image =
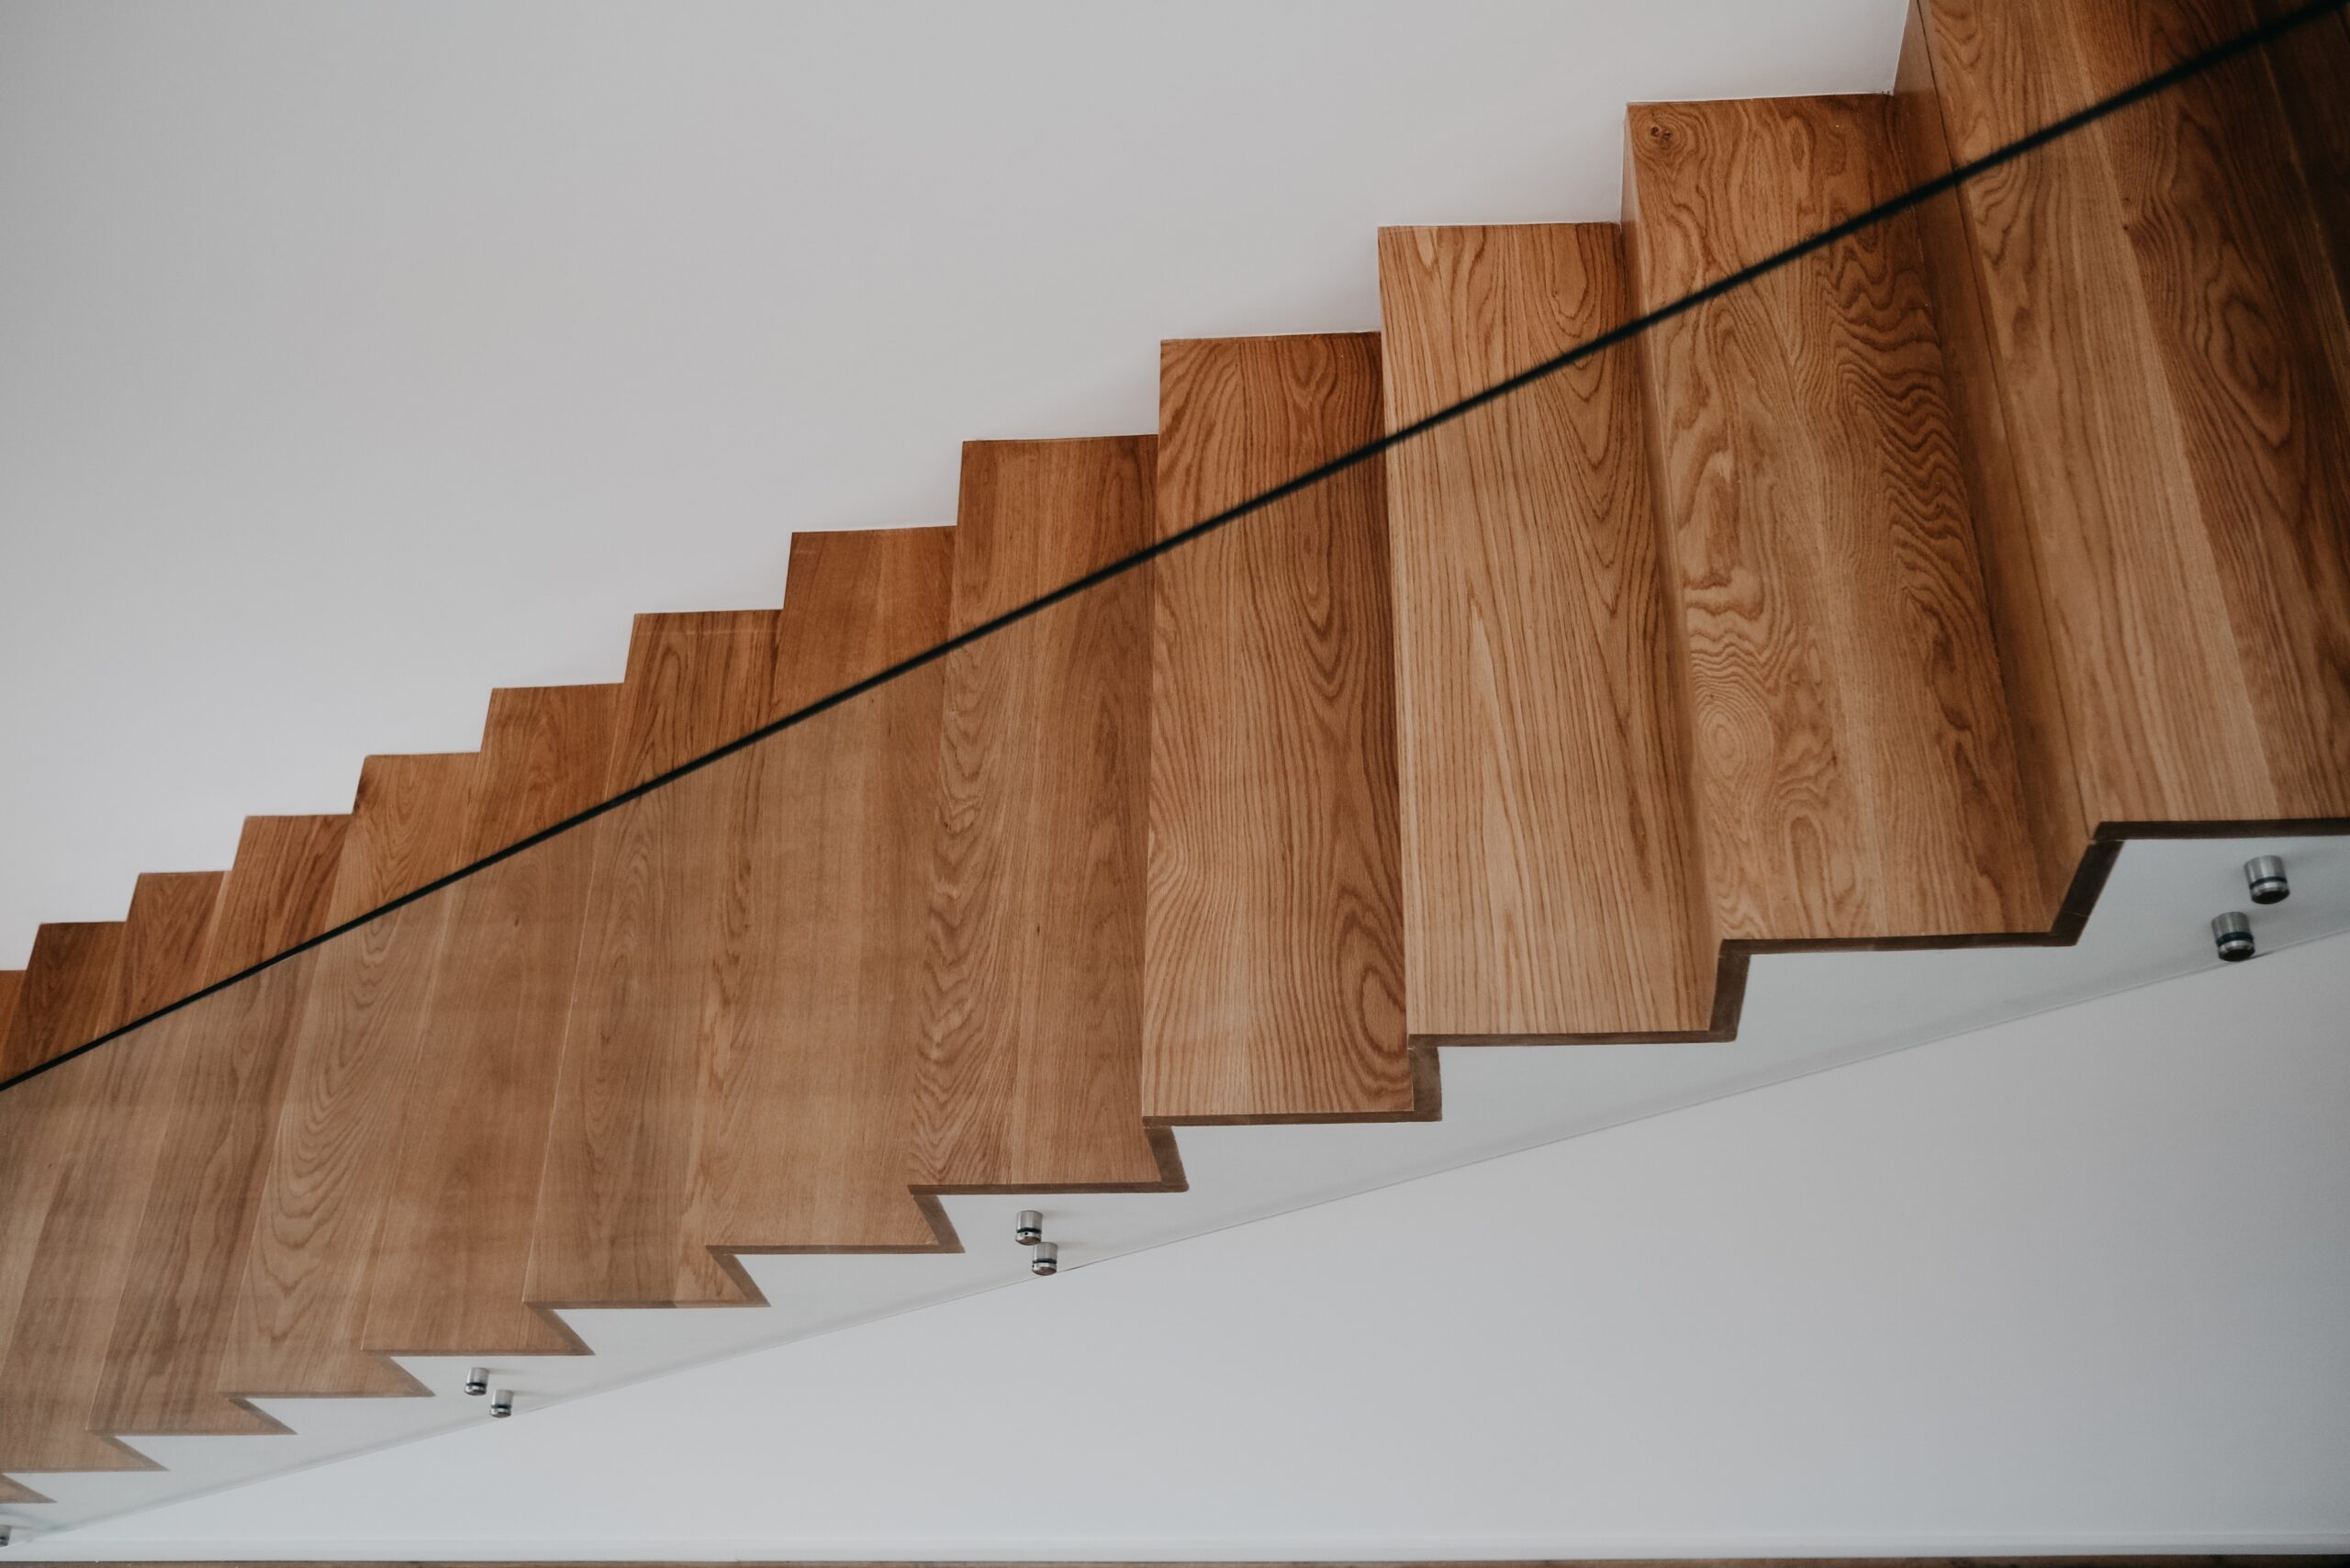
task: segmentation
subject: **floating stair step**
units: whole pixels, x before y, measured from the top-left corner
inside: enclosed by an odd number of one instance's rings
[[[17,1125],[17,1106],[6,1106],[6,1137],[22,1137],[46,1175],[10,1171],[0,1189],[8,1194],[11,1221],[37,1222],[38,1231],[0,1223],[0,1249],[13,1256],[0,1266],[0,1280],[19,1280],[14,1321],[0,1327],[0,1384],[11,1391],[0,1412],[0,1470],[141,1469],[147,1463],[123,1446],[90,1430],[89,1417],[125,1281],[140,1262],[133,1249],[166,1130],[182,1092],[188,1060],[156,1049],[141,1032],[51,1069],[44,1078],[0,1099],[25,1093],[42,1113],[37,1125]],[[205,940],[224,877],[218,873],[141,875],[123,930],[119,987],[107,1021],[134,1019],[187,992],[203,970]]]
[[[1752,940],[1842,940],[2045,929],[2058,897],[2014,826],[2024,816],[2003,683],[1916,217],[1905,213],[1660,324],[1638,339],[1674,592],[1685,637],[1701,824],[1718,929],[1725,937]],[[1637,106],[1629,115],[1626,207],[1639,305],[1654,310],[1908,188],[1890,99],[1874,96]]]
[[[1142,1083],[1144,1114],[1169,1123],[1412,1115],[1416,1088],[1405,1037],[1392,612],[1383,466],[1374,458],[1161,556],[1150,567],[1153,613],[1149,842]],[[1379,342],[1375,333],[1174,342],[1162,346],[1155,532],[1162,539],[1376,439],[1382,428]]]
[[[1632,351],[1619,345],[1391,449],[1385,473],[1394,571],[1407,1002],[1411,1035],[1429,1041],[1687,1036],[1711,1025],[1716,956],[1695,821],[1675,619],[1668,609]],[[1386,425],[1397,430],[1617,326],[1632,313],[1619,233],[1613,224],[1382,230],[1379,248]]]
[[[420,1391],[405,1371],[360,1349],[366,1305],[365,1275],[393,1180],[402,1108],[411,1093],[426,1025],[431,970],[453,898],[443,890],[376,917],[318,950],[294,1037],[287,1081],[218,1376],[220,1390],[230,1394],[394,1394]],[[465,811],[477,754],[369,757],[364,766],[329,908],[330,924],[357,919],[462,864]]]
[[[124,970],[124,921],[43,924],[38,930],[22,981],[15,1014],[0,1050],[0,1076],[11,1076],[77,1048],[120,1022],[119,1009]]]
[[[740,842],[759,763],[755,750],[737,753],[599,817],[566,852],[589,856],[592,868],[539,1200],[526,1297],[543,1305],[676,1304],[745,1300],[744,1276],[708,1251],[680,1260],[666,1254],[670,1225],[664,1197],[686,1179],[703,1051],[733,1042],[742,1015]],[[778,713],[773,697],[778,613],[766,610],[639,618],[622,693],[608,794],[624,790],[747,734]]]
[[[361,1342],[371,1352],[507,1355],[573,1352],[582,1347],[560,1322],[526,1305],[523,1297],[547,1127],[593,863],[592,828],[578,827],[520,851],[452,887],[409,1095],[403,1111],[388,1199],[367,1279],[367,1315]],[[469,862],[511,846],[604,800],[623,689],[616,685],[501,689],[493,695],[465,817],[462,857]]]
[[[1149,735],[1150,607],[1147,574],[1131,571],[959,649],[946,658],[941,801],[913,1171],[923,1186],[951,1189],[1157,1189],[1170,1181],[1171,1141],[1145,1133],[1141,1118],[1142,958]],[[960,634],[1144,547],[1151,542],[1156,441],[1147,437],[968,442],[963,454],[950,631]]]
[[[2298,133],[2320,130],[2287,107],[2269,58],[2255,51],[2022,158],[1959,191],[1942,289],[1980,300],[1944,314],[1979,323],[1978,355],[1997,392],[1982,400],[2019,476],[2021,535],[2032,555],[2002,620],[2040,620],[2053,649],[2027,699],[2069,728],[2064,745],[2087,823],[2333,816],[2350,801],[2350,452],[2334,437],[2350,415],[2350,325],[2344,313],[2343,251],[2329,249],[2342,197],[2313,184]],[[1925,156],[1979,157],[2022,130],[2177,62],[2253,20],[2251,6],[2108,7],[1932,0],[1914,13],[1905,68],[1908,112],[1931,120],[1910,134]],[[2328,20],[2293,34],[2279,58],[2350,63],[2344,34]]]
[[[307,987],[320,953],[314,949],[180,1009],[117,1046],[175,1061],[180,1071],[132,1254],[138,1260],[121,1293],[89,1426],[106,1433],[263,1432],[277,1423],[218,1394],[218,1374],[263,1184]],[[250,817],[225,882],[201,971],[209,980],[239,972],[325,929],[349,818],[339,816]]]
[[[905,1251],[935,1249],[943,1238],[930,1213],[907,1189],[932,876],[946,666],[934,660],[811,718],[758,748],[755,804],[741,844],[751,915],[742,935],[749,977],[743,1047],[709,1064],[716,1089],[698,1104],[698,1145],[706,1151],[677,1193],[680,1249]],[[776,670],[776,705],[794,710],[937,646],[947,632],[955,536],[945,528],[795,535]]]

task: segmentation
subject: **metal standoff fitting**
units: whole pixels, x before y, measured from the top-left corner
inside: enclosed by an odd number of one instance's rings
[[[514,1394],[510,1389],[501,1388],[496,1391],[489,1407],[490,1416],[497,1418],[509,1417],[513,1411]]]
[[[475,1367],[470,1369],[463,1386],[463,1392],[469,1396],[481,1396],[488,1392],[488,1369],[482,1367]]]
[[[1023,1210],[1017,1215],[1014,1237],[1017,1244],[1024,1246],[1035,1246],[1043,1240],[1043,1216],[1039,1211]]]
[[[2255,944],[2248,917],[2243,912],[2229,912],[2213,918],[2210,924],[2218,956],[2222,961],[2238,962],[2248,959],[2255,954]]]
[[[1058,1272],[1058,1245],[1050,1242],[1038,1242],[1031,1264],[1031,1273],[1039,1276],[1050,1276]]]
[[[2290,890],[2284,863],[2280,857],[2273,855],[2263,855],[2249,860],[2244,865],[2250,898],[2255,903],[2266,905],[2281,902],[2289,896]]]

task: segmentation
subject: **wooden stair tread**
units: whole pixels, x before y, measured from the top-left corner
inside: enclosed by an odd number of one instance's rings
[[[18,1004],[0,1053],[0,1076],[10,1076],[77,1048],[118,1025],[122,987],[124,922],[47,923],[39,928],[19,990]]]
[[[1150,567],[1154,622],[1142,1094],[1147,1116],[1179,1121],[1412,1114],[1416,1094],[1405,1039],[1391,597],[1382,465],[1374,459],[1163,555]],[[1170,342],[1163,346],[1154,532],[1161,539],[1376,439],[1382,430],[1379,342],[1375,333]]]
[[[39,1240],[22,1262],[21,1316],[0,1328],[0,1383],[12,1392],[0,1423],[0,1470],[147,1468],[129,1450],[89,1430],[88,1413],[101,1377],[118,1303],[138,1259],[133,1249],[164,1133],[181,1089],[186,1061],[134,1035],[50,1070],[39,1098],[50,1106],[37,1127],[24,1130],[51,1164],[51,1182],[0,1180],[16,1214],[39,1216]],[[127,1022],[180,997],[196,984],[222,873],[147,874],[138,879],[125,926],[117,1015]],[[0,1250],[24,1245],[20,1233],[0,1226]]]
[[[946,712],[913,1171],[923,1187],[1147,1189],[1169,1180],[1158,1146],[1141,1125],[1141,983],[1149,686],[1148,577],[1133,571],[957,650],[946,661]],[[1146,546],[1153,537],[1154,438],[967,442],[958,500],[950,631],[959,634]]]
[[[403,1106],[414,1092],[435,959],[453,895],[446,888],[372,920],[318,949],[293,1042],[285,1088],[217,1375],[219,1388],[229,1394],[392,1394],[419,1391],[406,1372],[359,1349],[367,1305],[365,1274],[391,1188]],[[373,756],[364,762],[334,882],[330,924],[352,920],[455,868],[463,859],[464,818],[476,754]]]
[[[368,1276],[363,1346],[373,1352],[547,1354],[580,1349],[566,1328],[523,1301],[546,1133],[593,860],[592,834],[577,828],[541,842],[453,886],[411,1092],[405,1104],[393,1180]],[[604,798],[622,693],[618,685],[506,689],[494,694],[465,817],[465,856],[487,856],[589,808]]]
[[[1698,1033],[1710,1023],[1715,955],[1694,821],[1687,742],[1630,350],[1619,346],[1388,452],[1386,472],[1395,577],[1408,1016],[1416,1037],[1556,1038]],[[1379,239],[1386,423],[1398,429],[1617,325],[1631,314],[1619,237],[1612,224],[1383,230]]]
[[[533,1236],[526,1296],[541,1305],[745,1300],[741,1276],[705,1250],[666,1261],[655,1256],[668,1230],[662,1196],[687,1178],[702,1051],[733,1047],[743,1023],[740,838],[762,758],[752,749],[703,767],[599,818],[584,830],[592,866]],[[624,790],[753,731],[771,717],[777,611],[639,617],[621,698],[609,790]]]
[[[1997,375],[2003,439],[2016,464],[2040,603],[2018,602],[2015,615],[2041,614],[2054,648],[2040,702],[2065,715],[2085,818],[2096,822],[2327,816],[2350,790],[2350,458],[2338,437],[2350,402],[2350,332],[2326,221],[2339,207],[2313,201],[2269,61],[2255,53],[2048,146],[1957,193],[1964,221],[1943,293],[1979,289],[1980,357]],[[1971,0],[1933,0],[1913,13],[1912,26],[1949,153],[1972,159],[2038,116],[2097,98],[2137,73],[2168,66],[2253,18],[2250,6],[2023,10]],[[2303,28],[2312,47],[2349,59],[2341,35]]]
[[[1915,216],[1904,213],[1657,326],[1638,340],[1687,655],[1699,806],[1719,931],[1745,940],[1857,939],[2046,928],[2062,890],[2042,887],[2038,861],[2012,830],[2023,815],[2007,711]],[[1908,188],[1889,99],[1879,96],[1637,106],[1629,118],[1627,202],[1640,305],[1654,309]]]
[[[120,1294],[89,1423],[106,1433],[267,1432],[278,1424],[218,1393],[218,1372],[248,1250],[308,980],[323,949],[311,949],[181,1008],[117,1044],[175,1060],[178,1073],[133,1251],[138,1260]],[[250,817],[225,879],[199,972],[210,982],[272,958],[325,929],[349,818],[335,816]]]

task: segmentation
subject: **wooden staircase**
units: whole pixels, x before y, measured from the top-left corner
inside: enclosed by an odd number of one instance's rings
[[[347,816],[251,819],[228,872],[142,877],[123,923],[44,926],[24,973],[0,977],[0,1071],[23,1072],[231,975],[245,976],[0,1094],[0,1470],[16,1476],[145,1466],[123,1437],[271,1431],[253,1398],[420,1393],[391,1356],[580,1353],[557,1309],[755,1301],[742,1254],[954,1249],[938,1193],[1176,1190],[1176,1126],[1434,1117],[1437,1045],[1728,1038],[1750,953],[1794,946],[1959,945],[2077,931],[2114,839],[2133,831],[2350,819],[2350,146],[2310,84],[2350,80],[2350,26],[2337,14],[1621,342],[1212,533],[639,795],[629,792],[800,709],[1915,186],[2253,25],[2254,0],[1919,0],[1894,95],[1642,106],[1629,116],[1623,222],[1382,231],[1380,332],[1167,343],[1157,435],[970,443],[953,528],[797,535],[782,609],[640,617],[620,685],[498,691],[476,754],[369,758]],[[243,971],[618,796],[621,803],[255,973]]]

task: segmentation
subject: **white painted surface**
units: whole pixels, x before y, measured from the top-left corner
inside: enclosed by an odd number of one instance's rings
[[[2291,869],[2295,895],[2287,903],[2255,913],[2255,931],[2267,956],[2255,968],[2229,972],[2275,978],[2283,986],[2300,973],[2274,960],[2350,928],[2350,837],[2132,843],[2124,851],[2080,944],[2072,947],[1783,956],[1757,960],[1739,1039],[1726,1044],[1450,1050],[1442,1053],[1445,1114],[1440,1123],[1179,1129],[1188,1191],[1168,1194],[950,1198],[944,1201],[967,1252],[897,1257],[752,1257],[744,1262],[772,1305],[760,1310],[593,1311],[565,1315],[597,1353],[496,1363],[527,1412],[789,1340],[807,1340],[1024,1280],[1024,1253],[1007,1244],[1013,1215],[1024,1205],[1046,1209],[1070,1276],[1108,1259],[1818,1072],[2007,1019],[2213,969],[2207,914],[2239,902],[2248,855],[2279,853]],[[62,1529],[426,1435],[479,1425],[484,1406],[458,1393],[470,1358],[403,1358],[432,1398],[266,1400],[260,1403],[295,1430],[274,1438],[138,1439],[163,1469],[36,1477],[51,1504],[8,1510],[8,1518]],[[2271,980],[2236,981],[2232,995],[2266,998]]]
[[[30,1545],[24,1555],[1409,1557],[2350,1548],[2350,938],[2338,938],[1015,1287]]]
[[[1151,430],[1160,337],[1375,327],[1372,234],[1380,223],[1613,217],[1627,100],[1885,88],[1893,71],[1902,0],[1187,0],[1182,6],[685,3],[12,0],[0,7],[0,969],[21,964],[39,920],[119,918],[137,871],[225,866],[246,812],[345,810],[366,752],[472,748],[491,686],[618,678],[631,612],[775,603],[789,530],[947,521],[961,439]]]

